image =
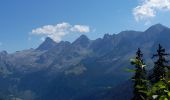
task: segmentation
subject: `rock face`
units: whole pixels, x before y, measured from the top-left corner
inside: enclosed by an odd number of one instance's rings
[[[43,43],[36,49],[39,50],[43,50],[41,51],[45,50],[48,50],[52,48],[58,44],[50,38],[48,36]]]
[[[156,50],[157,45],[160,43],[170,52],[170,29],[160,24],[157,24],[152,26],[143,32],[133,31],[124,31],[117,34],[111,35],[107,34],[103,36],[105,37],[94,40],[90,40],[87,36],[83,35],[81,36],[72,43],[66,41],[62,41],[57,43],[48,37],[46,39],[37,49],[32,49],[20,51],[10,54],[4,51],[0,53],[0,91],[0,98],[3,94],[3,98],[7,99],[11,97],[10,94],[14,97],[23,99],[28,98],[28,96],[34,100],[95,100],[99,100],[99,96],[102,100],[105,98],[110,98],[112,99],[117,98],[121,99],[122,94],[119,96],[120,90],[117,94],[115,91],[108,92],[117,86],[121,88],[120,84],[124,84],[129,78],[130,74],[124,71],[124,68],[130,67],[129,59],[134,56],[137,48],[141,48],[145,55],[144,55],[148,62],[146,63],[150,64],[152,52]],[[128,90],[126,86],[121,90]],[[106,93],[111,95],[102,95]],[[129,97],[127,93],[125,97]]]

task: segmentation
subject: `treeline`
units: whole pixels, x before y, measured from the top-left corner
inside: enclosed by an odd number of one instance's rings
[[[136,53],[136,57],[133,59],[131,59],[131,64],[135,66],[135,68],[133,69],[129,69],[129,71],[134,72],[134,74],[132,78],[131,78],[133,82],[133,96],[132,100],[170,100],[170,72],[170,66],[167,65],[169,61],[168,62],[167,58],[169,55],[163,47],[159,44],[156,55],[155,53],[152,58],[155,59],[154,65],[152,70],[146,71],[146,66],[143,59],[143,55],[139,47]]]

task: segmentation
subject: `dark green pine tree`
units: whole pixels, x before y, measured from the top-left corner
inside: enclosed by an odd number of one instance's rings
[[[137,58],[133,59],[132,64],[135,65],[135,71],[134,69],[135,74],[132,78],[132,79],[134,82],[134,92],[133,90],[134,95],[132,99],[133,100],[146,100],[147,98],[147,96],[145,92],[143,91],[147,91],[147,83],[146,79],[147,79],[145,67],[145,65],[142,58],[143,56],[143,55],[140,49],[138,48],[137,52],[136,53],[136,57]]]
[[[166,64],[170,61],[166,60],[166,57],[170,54],[166,53],[166,52],[164,48],[159,44],[158,51],[157,49],[157,54],[155,54],[154,53],[153,58],[156,57],[157,59],[157,61],[153,64],[155,64],[153,70],[153,72],[151,76],[149,76],[151,80],[151,87],[149,93],[150,91],[149,95],[150,93],[150,97],[152,97],[152,99],[159,100],[170,100],[170,82],[168,76],[169,66]]]
[[[151,82],[154,83],[158,82],[163,79],[166,79],[167,77],[167,73],[169,68],[170,67],[166,65],[168,62],[168,60],[166,60],[166,56],[170,55],[167,53],[166,52],[164,48],[159,44],[158,51],[157,49],[157,54],[155,54],[154,53],[153,58],[155,57],[158,58],[156,62],[154,62],[155,66],[154,64],[153,72],[151,76]]]

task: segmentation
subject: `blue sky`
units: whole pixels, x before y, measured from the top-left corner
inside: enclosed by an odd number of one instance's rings
[[[61,40],[73,41],[82,34],[86,34],[90,39],[94,39],[102,36],[106,33],[115,34],[113,33],[118,33],[125,30],[137,30],[141,31],[146,29],[153,24],[160,23],[170,27],[168,20],[170,16],[169,8],[163,10],[161,9],[166,7],[159,5],[154,7],[150,2],[141,3],[140,0],[1,0],[0,3],[0,51],[5,50],[12,52],[20,50],[32,48],[36,48],[42,41],[42,37],[47,37],[47,33],[42,35],[32,34],[32,31],[47,25],[57,25],[63,23],[63,22],[68,24],[74,29],[76,25],[83,26],[88,26],[91,30],[83,32],[81,30],[73,31],[68,31],[67,30],[68,34],[62,36]],[[145,9],[143,5],[147,5],[146,14],[145,12],[141,14],[142,9]],[[136,16],[136,20],[133,12],[136,7]],[[153,1],[155,0],[150,0]],[[164,5],[166,4],[161,4]]]

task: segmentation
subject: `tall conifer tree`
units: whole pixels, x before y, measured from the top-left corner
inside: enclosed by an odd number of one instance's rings
[[[155,64],[153,70],[153,74],[152,72],[151,76],[149,76],[151,79],[151,87],[152,85],[150,92],[150,93],[153,99],[154,98],[156,100],[170,100],[170,82],[168,76],[169,65],[168,67],[167,63],[170,61],[166,60],[167,55],[168,57],[169,55],[170,54],[166,53],[166,51],[159,43],[159,46],[156,54],[153,55],[153,58],[155,58],[156,56],[157,60],[154,64]]]
[[[147,91],[147,87],[146,74],[145,65],[142,58],[143,56],[143,55],[140,49],[138,48],[137,52],[136,53],[136,58],[132,60],[131,64],[132,63],[134,66],[135,64],[135,71],[134,69],[135,74],[132,78],[134,81],[134,92],[133,90],[134,95],[132,99],[133,100],[146,100],[147,98],[146,92],[145,94],[143,91]]]
[[[156,62],[154,63],[155,65],[154,66],[152,76],[151,74],[152,80],[151,78],[153,84],[154,83],[155,83],[163,79],[166,79],[167,77],[167,72],[169,68],[168,64],[167,66],[168,60],[166,60],[166,56],[170,55],[167,53],[166,52],[164,48],[159,44],[158,51],[157,49],[157,54],[154,54],[153,57],[154,59],[155,57],[158,58]]]

